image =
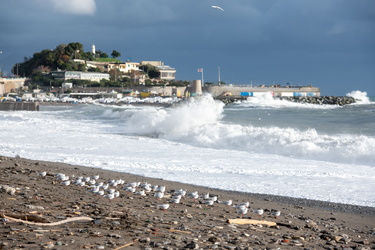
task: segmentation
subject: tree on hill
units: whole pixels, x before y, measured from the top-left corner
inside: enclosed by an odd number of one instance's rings
[[[113,50],[111,54],[112,58],[116,58],[121,56],[121,55],[118,51],[114,50]]]

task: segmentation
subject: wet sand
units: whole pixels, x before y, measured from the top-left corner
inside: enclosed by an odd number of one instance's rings
[[[258,194],[234,192],[184,184],[111,171],[59,163],[29,160],[18,158],[0,157],[0,209],[2,218],[0,222],[0,249],[159,249],[375,249],[375,208]],[[111,180],[125,180],[124,184],[109,188],[119,192],[121,196],[111,199],[90,192],[89,186],[79,186],[72,183],[65,187],[56,176],[59,172],[69,176],[72,182],[78,176],[89,177],[100,175],[98,182],[107,183]],[[212,205],[205,204],[203,198],[192,199],[184,195],[178,204],[170,202],[175,190],[181,189],[191,192],[197,191],[201,195],[209,193],[211,197],[217,196],[219,201],[233,200],[233,204],[249,202],[248,212],[243,215],[237,213],[238,208],[216,202]],[[145,196],[124,190],[132,182],[149,183],[153,185],[166,185],[164,197],[160,199],[154,196],[155,191],[146,192]],[[252,219],[261,224],[232,224],[227,221],[235,218]],[[82,217],[88,220],[67,222],[63,220]],[[274,210],[279,210],[282,214],[277,218],[270,213]],[[165,211],[159,208],[160,204],[169,204],[169,208]],[[252,211],[261,209],[265,212],[260,216]],[[266,222],[275,222],[273,226],[265,225]],[[46,176],[39,175],[43,170],[47,172]],[[57,225],[49,225],[54,222],[61,223]],[[137,186],[137,192],[143,189]]]

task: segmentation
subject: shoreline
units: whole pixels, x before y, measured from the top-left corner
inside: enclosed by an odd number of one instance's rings
[[[1,221],[0,249],[13,249],[17,246],[30,247],[68,249],[86,248],[97,249],[113,249],[131,243],[130,249],[231,249],[236,247],[252,249],[324,249],[366,247],[361,249],[369,249],[375,246],[375,208],[261,194],[244,193],[203,187],[90,167],[78,166],[61,163],[0,156],[0,186],[5,184],[17,188],[14,196],[5,192],[0,192],[1,213],[13,215],[37,215],[52,222],[84,215],[94,221],[84,222],[73,222],[51,227],[35,225],[27,226],[21,222]],[[121,178],[127,183],[134,182],[146,182],[156,185],[166,185],[166,197],[158,199],[151,193],[142,196],[117,188],[120,192],[120,196],[112,200],[92,194],[87,187],[80,187],[76,185],[63,186],[56,178],[56,173],[63,173],[67,175],[84,176],[100,175],[102,181]],[[232,199],[234,204],[249,201],[249,212],[241,216],[232,206],[216,203],[212,206],[184,197],[179,204],[170,203],[170,208],[163,212],[157,205],[168,203],[174,190],[185,189],[189,192],[197,191],[201,194],[208,193],[212,196],[217,195],[219,200]],[[227,220],[238,218],[252,219],[261,221],[276,222],[277,226],[229,224]],[[265,211],[261,218],[256,216],[252,210],[261,208]],[[274,209],[282,211],[278,219],[268,214]],[[41,177],[38,173],[47,171],[46,177]]]

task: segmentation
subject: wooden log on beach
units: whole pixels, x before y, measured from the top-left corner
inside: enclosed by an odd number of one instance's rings
[[[257,224],[272,226],[276,226],[277,224],[278,223],[274,222],[263,220],[243,219],[228,219],[228,223],[233,224],[239,224],[243,225],[246,224],[259,225]]]

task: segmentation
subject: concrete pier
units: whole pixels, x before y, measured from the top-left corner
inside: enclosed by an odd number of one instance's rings
[[[39,103],[37,102],[0,102],[0,110],[3,111],[22,111],[20,110],[27,111],[39,111]]]

